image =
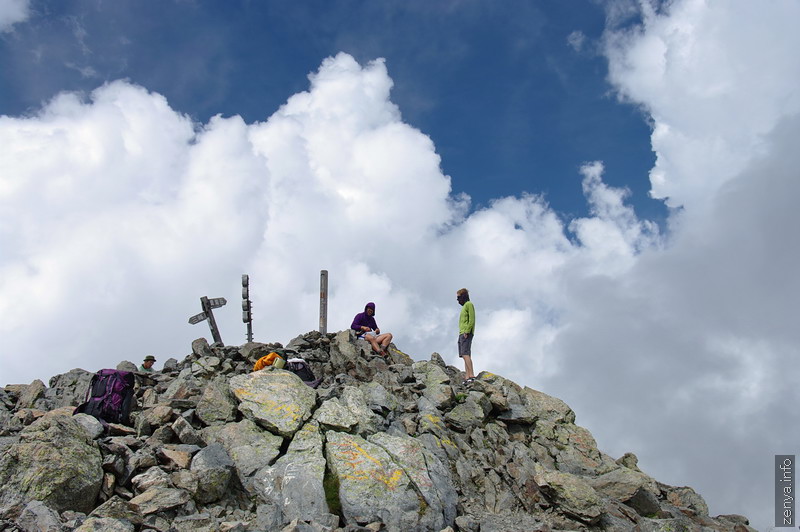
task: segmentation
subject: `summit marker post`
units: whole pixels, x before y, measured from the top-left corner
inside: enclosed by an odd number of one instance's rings
[[[320,304],[319,327],[319,332],[323,334],[327,334],[327,314],[328,292],[328,270],[321,270],[320,275]]]

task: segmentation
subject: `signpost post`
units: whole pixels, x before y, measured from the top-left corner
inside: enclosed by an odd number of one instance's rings
[[[209,326],[215,343],[222,345],[224,345],[221,338],[216,322],[213,315],[212,309],[224,306],[228,302],[223,298],[214,298],[210,299],[204,295],[200,300],[203,312],[189,318],[189,324],[196,324],[207,319],[209,322]]]

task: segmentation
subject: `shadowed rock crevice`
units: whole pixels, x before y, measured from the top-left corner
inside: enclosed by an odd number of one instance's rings
[[[40,381],[0,388],[0,529],[14,531],[39,529],[197,531],[421,531],[702,530],[741,532],[752,530],[743,516],[709,516],[706,502],[692,488],[663,485],[640,470],[632,452],[616,460],[601,451],[590,432],[576,424],[576,413],[561,400],[484,371],[471,386],[464,386],[463,373],[434,353],[426,360],[416,360],[391,344],[388,358],[374,356],[369,346],[348,330],[330,334],[310,333],[294,338],[286,347],[305,360],[322,383],[313,390],[291,372],[271,367],[252,373],[254,362],[281,344],[248,343],[242,346],[215,347],[202,338],[194,341],[186,358],[167,360],[162,372],[138,375],[132,427],[110,424],[107,431],[94,417],[72,414],[94,373],[80,368],[51,378],[49,387]]]

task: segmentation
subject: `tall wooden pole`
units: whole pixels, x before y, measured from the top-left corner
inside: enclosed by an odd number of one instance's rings
[[[319,327],[320,333],[325,334],[327,333],[327,313],[328,291],[328,270],[321,270],[320,275],[320,304]]]

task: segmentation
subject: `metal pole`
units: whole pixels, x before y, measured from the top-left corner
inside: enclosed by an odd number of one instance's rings
[[[207,296],[203,296],[201,299],[201,304],[204,312],[208,317],[210,329],[215,343],[222,345],[224,345],[221,338],[217,325],[214,318],[210,302]]]
[[[327,313],[328,291],[328,270],[321,270],[320,275],[320,304],[319,327],[320,333],[325,334],[327,333]]]

